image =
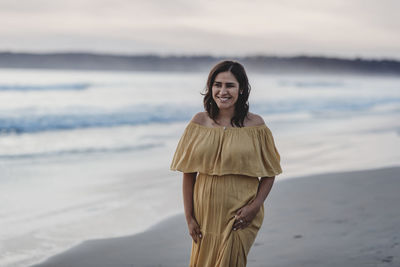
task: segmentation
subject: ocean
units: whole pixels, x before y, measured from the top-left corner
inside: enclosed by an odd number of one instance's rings
[[[129,235],[141,232],[172,215],[183,212],[181,197],[181,183],[180,174],[168,170],[176,146],[186,124],[196,112],[202,111],[202,95],[208,72],[115,72],[23,69],[0,69],[0,266],[28,266],[69,248],[85,240]],[[259,73],[248,73],[252,89],[250,96],[250,111],[261,115],[272,132],[282,160],[283,173],[275,180],[299,178],[311,174],[350,170],[358,170],[400,165],[400,77],[337,75],[271,75]]]

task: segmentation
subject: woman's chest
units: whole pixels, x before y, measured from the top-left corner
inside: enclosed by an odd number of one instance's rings
[[[255,142],[247,135],[241,134],[242,135],[228,134],[222,134],[216,138],[210,138],[204,137],[199,139],[202,140],[196,144],[194,148],[197,157],[205,159],[214,159],[219,158],[230,161],[232,159],[243,161],[249,160],[256,150],[255,146]]]

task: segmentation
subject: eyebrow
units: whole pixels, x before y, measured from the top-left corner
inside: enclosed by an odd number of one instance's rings
[[[228,85],[235,85],[235,83],[229,82],[225,83]],[[218,81],[214,81],[214,83],[222,84],[221,83],[223,82]]]

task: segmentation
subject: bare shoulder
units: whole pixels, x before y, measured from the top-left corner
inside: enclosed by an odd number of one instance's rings
[[[206,126],[205,125],[207,124],[207,120],[208,116],[206,112],[199,112],[195,114],[191,120],[191,122],[196,123],[202,125]]]
[[[249,112],[245,121],[245,126],[256,126],[265,125],[265,123],[262,117],[259,115],[252,113]]]

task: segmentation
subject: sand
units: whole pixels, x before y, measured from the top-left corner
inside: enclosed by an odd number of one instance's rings
[[[400,266],[400,166],[373,170],[323,174],[280,181],[278,176],[271,192],[266,201],[264,222],[248,257],[248,266],[294,267],[331,266],[351,267],[358,266]],[[61,254],[52,257],[34,267],[54,266],[59,267],[119,267],[154,266],[173,267],[188,266],[191,244],[183,214],[180,214],[163,221],[144,233],[124,237],[86,241]]]

